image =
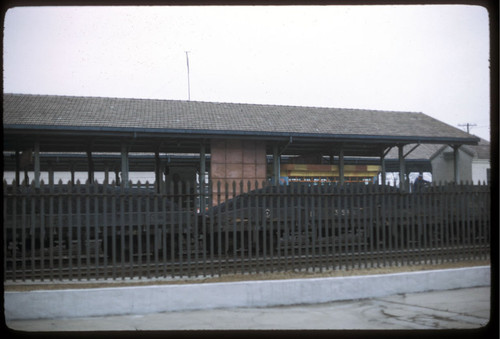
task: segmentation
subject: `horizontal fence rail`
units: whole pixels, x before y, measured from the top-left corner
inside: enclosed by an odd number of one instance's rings
[[[48,280],[52,281],[75,280],[208,276],[241,273],[279,272],[297,270],[351,269],[490,259],[490,190],[488,185],[433,185],[412,193],[401,192],[397,188],[370,184],[322,185],[291,184],[287,186],[271,186],[266,183],[236,182],[232,184],[210,183],[200,188],[195,182],[171,183],[161,190],[148,183],[129,188],[117,187],[114,183],[68,184],[18,186],[4,182],[3,221],[4,281]]]

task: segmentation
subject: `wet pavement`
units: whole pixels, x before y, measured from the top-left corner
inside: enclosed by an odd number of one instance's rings
[[[15,330],[26,331],[128,331],[144,330],[146,331],[181,330],[296,330],[369,329],[461,329],[480,328],[489,322],[490,312],[490,287],[472,288],[396,295],[378,298],[349,301],[343,301],[320,304],[259,308],[238,308],[169,312],[141,315],[132,315],[59,319],[19,320],[11,320],[6,323],[8,327]]]

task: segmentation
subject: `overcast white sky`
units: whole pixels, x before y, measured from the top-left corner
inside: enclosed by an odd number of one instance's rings
[[[205,7],[69,7],[15,8],[6,13],[4,35],[4,93],[16,93],[188,100],[186,51],[189,51],[191,100],[201,101],[353,108],[421,112],[454,126],[468,123],[475,124],[471,133],[489,140],[489,43],[488,12],[481,6],[391,6]]]

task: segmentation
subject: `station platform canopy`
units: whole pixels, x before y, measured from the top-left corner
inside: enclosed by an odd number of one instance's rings
[[[3,113],[4,151],[21,151],[32,148],[38,142],[39,152],[120,152],[124,143],[128,148],[128,152],[146,153],[150,152],[191,154],[200,152],[200,145],[204,145],[210,154],[210,141],[216,139],[262,140],[266,142],[267,153],[272,154],[274,146],[278,145],[280,154],[298,155],[303,154],[335,154],[341,149],[345,156],[363,157],[368,156],[379,156],[392,147],[413,144],[443,144],[458,146],[466,144],[475,145],[480,139],[422,113],[372,110],[228,103],[166,100],[13,94],[3,94]]]

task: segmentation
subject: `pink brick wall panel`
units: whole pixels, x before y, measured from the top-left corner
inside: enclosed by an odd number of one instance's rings
[[[235,179],[241,179],[243,175],[243,164],[241,163],[227,163],[226,166],[226,178],[234,180]]]
[[[212,180],[223,179],[226,177],[226,164],[224,163],[211,163],[211,176]]]
[[[266,164],[266,146],[264,142],[255,142],[255,155],[256,163],[259,164]]]
[[[256,153],[255,148],[255,142],[247,141],[243,143],[243,163],[247,164],[248,163],[255,164],[255,157]]]
[[[244,181],[253,180],[251,181],[255,180],[256,176],[256,167],[255,163],[245,163],[247,164],[243,164],[243,178],[246,180]]]
[[[255,177],[261,180],[265,180],[266,178],[266,173],[267,171],[266,164],[257,164],[256,167],[256,172]]]
[[[225,141],[212,141],[211,146],[211,163],[219,163],[224,164],[226,161],[225,157],[226,155],[226,150]]]
[[[235,140],[231,140],[227,142],[226,147],[226,163],[237,164],[242,164],[242,154],[243,154],[241,141]]]
[[[250,181],[250,190],[261,188],[267,177],[266,146],[264,142],[229,140],[213,140],[211,146],[211,167],[210,176],[213,181],[213,201],[217,205],[217,181],[221,181],[220,192],[220,203],[226,200],[226,190],[229,199],[233,197],[233,181],[236,181],[235,193],[238,194],[249,191],[248,184]],[[241,190],[240,182],[243,182],[243,190]],[[227,191],[225,184],[228,184]]]

